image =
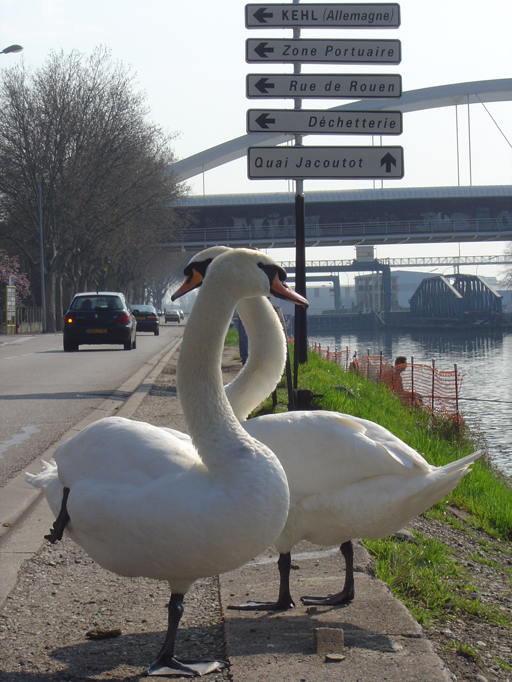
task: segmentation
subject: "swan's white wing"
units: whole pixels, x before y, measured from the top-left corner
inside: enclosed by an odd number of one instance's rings
[[[334,491],[373,477],[393,475],[414,476],[423,471],[427,472],[432,469],[421,456],[382,427],[362,419],[355,419],[348,415],[323,411],[305,412],[301,411],[264,416],[244,422],[244,426],[251,435],[267,445],[279,458],[286,472],[292,494],[297,496]]]
[[[58,466],[59,478],[63,485],[70,487],[78,481],[87,479],[105,482],[112,481],[142,486],[148,481],[166,475],[177,475],[194,467],[203,467],[202,462],[191,442],[178,438],[165,430],[147,423],[134,421],[118,417],[111,417],[93,423],[59,447],[55,453],[55,460]]]

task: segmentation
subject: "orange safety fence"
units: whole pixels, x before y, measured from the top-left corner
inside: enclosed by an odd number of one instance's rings
[[[408,362],[395,365],[383,357],[382,353],[378,356],[365,356],[358,359],[355,352],[351,360],[349,348],[343,351],[322,349],[319,343],[310,348],[325,359],[336,363],[374,382],[384,382],[388,388],[397,394],[404,403],[412,406],[425,408],[437,414],[453,419],[460,419],[459,407],[458,403],[464,374],[460,373],[455,364],[453,370],[441,371],[435,368],[435,361],[430,365],[414,363],[414,357]]]
[[[350,360],[350,351],[348,347],[344,350],[340,351],[336,349],[333,351],[331,351],[328,346],[326,349],[322,349],[321,345],[315,343],[313,347],[310,346],[310,349],[319,354],[322,358],[326,360],[342,366],[345,370],[349,370]]]

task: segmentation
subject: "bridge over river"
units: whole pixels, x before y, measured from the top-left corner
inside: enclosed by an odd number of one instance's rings
[[[413,188],[386,188],[350,191],[314,191],[306,193],[306,246],[342,246],[362,244],[387,244],[462,241],[512,241],[512,185]],[[174,242],[165,245],[168,249],[194,251],[216,244],[265,248],[285,248],[295,246],[295,225],[294,192],[187,196],[183,205],[192,215],[191,223],[178,234]],[[512,101],[512,79],[496,79],[431,87],[404,92],[400,98],[351,102],[331,108],[327,111],[400,111],[405,115],[410,112],[475,103]],[[294,136],[272,133],[244,135],[179,161],[171,168],[181,182],[246,155],[248,147],[283,144],[292,140]]]

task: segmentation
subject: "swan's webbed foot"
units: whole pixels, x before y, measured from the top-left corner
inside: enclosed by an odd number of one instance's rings
[[[312,605],[319,606],[325,606],[347,604],[354,599],[355,593],[353,585],[351,588],[342,590],[342,591],[336,594],[325,597],[303,596],[301,599],[302,604],[308,606]]]
[[[188,677],[198,677],[227,667],[227,663],[223,661],[206,661],[202,662],[194,661],[181,661],[173,656],[160,655],[153,664],[146,669],[144,674],[148,676]]]
[[[163,646],[155,662],[148,667],[143,673],[148,676],[189,677],[194,677],[201,676],[220,669],[227,667],[227,663],[223,661],[206,661],[202,662],[194,661],[181,661],[174,656],[175,640],[178,628],[184,609],[183,605],[184,595],[179,593],[172,593],[168,608],[168,629],[166,638]]]
[[[291,596],[289,583],[289,579],[291,566],[291,554],[289,553],[281,553],[277,562],[280,576],[280,585],[278,598],[276,602],[258,602],[252,601],[236,606],[228,606],[228,609],[234,610],[257,611],[281,611],[288,610],[296,606]]]
[[[62,539],[65,528],[70,519],[70,517],[67,511],[67,500],[69,495],[70,489],[64,486],[61,508],[49,534],[43,537],[53,544]]]
[[[346,541],[340,547],[341,553],[345,561],[345,583],[342,591],[336,594],[325,597],[320,597],[306,596],[300,598],[304,605],[323,606],[327,606],[347,604],[354,599],[355,591],[353,559],[354,555],[352,541]]]
[[[284,611],[295,607],[295,603],[291,598],[275,601],[277,602],[261,602],[251,601],[238,605],[228,605],[227,609],[233,610],[256,611]]]

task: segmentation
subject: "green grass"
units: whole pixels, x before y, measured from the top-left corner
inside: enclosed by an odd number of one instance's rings
[[[230,328],[227,333],[224,344],[226,346],[232,347],[233,346],[238,346],[238,331],[234,328]]]
[[[394,593],[407,607],[416,620],[427,627],[435,623],[447,621],[457,617],[472,616],[480,620],[502,626],[511,626],[510,618],[497,607],[487,605],[469,595],[478,590],[471,582],[466,568],[455,561],[448,547],[440,541],[415,532],[416,542],[398,541],[392,537],[381,540],[365,540],[364,544],[373,556],[379,578],[388,583]]]

